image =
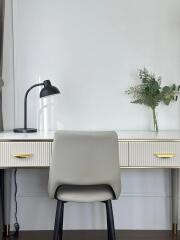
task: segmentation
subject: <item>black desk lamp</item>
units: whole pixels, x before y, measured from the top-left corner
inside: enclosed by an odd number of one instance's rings
[[[46,80],[42,83],[36,84],[32,86],[26,91],[24,99],[24,128],[15,128],[13,131],[17,133],[28,133],[37,132],[37,129],[31,128],[27,128],[27,98],[28,94],[32,88],[39,86],[44,86],[40,92],[40,98],[45,97],[51,95],[58,94],[60,93],[59,89],[54,86],[52,86],[50,80]]]

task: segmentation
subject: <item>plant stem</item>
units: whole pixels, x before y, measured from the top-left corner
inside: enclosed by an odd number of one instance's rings
[[[153,115],[153,119],[154,129],[157,133],[158,131],[158,125],[156,115],[155,108],[152,108]]]

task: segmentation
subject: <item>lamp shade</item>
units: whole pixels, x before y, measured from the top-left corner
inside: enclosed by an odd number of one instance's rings
[[[52,86],[50,80],[45,80],[44,82],[44,86],[40,92],[40,98],[45,97],[50,95],[59,94],[60,92],[58,88],[54,86]]]

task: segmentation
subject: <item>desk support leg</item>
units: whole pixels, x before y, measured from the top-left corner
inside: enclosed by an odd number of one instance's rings
[[[0,169],[0,238],[1,240],[3,235],[4,219],[4,170]]]
[[[174,235],[178,234],[177,233],[178,221],[178,199],[179,193],[178,195],[179,185],[179,169],[171,169],[171,184],[172,194],[171,192],[172,196],[172,230]]]
[[[5,236],[9,236],[10,228],[10,214],[11,198],[11,173],[12,173],[10,169],[6,169],[8,170],[5,170],[4,177],[4,230]]]

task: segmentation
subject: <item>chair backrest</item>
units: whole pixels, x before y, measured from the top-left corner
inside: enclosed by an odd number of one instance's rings
[[[52,161],[50,165],[49,178],[48,189],[50,197],[54,198],[57,188],[64,185],[78,185],[82,186],[87,185],[106,185],[110,186],[115,196],[115,198],[119,198],[121,184],[120,183],[119,153],[118,150],[118,138],[116,133],[112,131],[56,131],[54,140],[53,147]]]

